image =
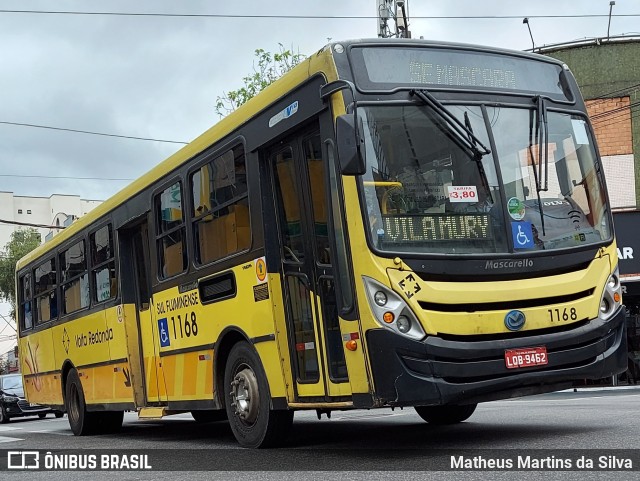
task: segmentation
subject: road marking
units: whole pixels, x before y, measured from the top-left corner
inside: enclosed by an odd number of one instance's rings
[[[0,443],[14,442],[17,441],[22,441],[25,439],[20,438],[16,438],[3,436],[0,436]]]
[[[0,432],[5,432],[10,431],[19,430],[23,429],[21,427],[5,426],[0,426]]]
[[[44,430],[33,430],[31,431],[27,431],[28,433],[49,434],[68,436],[70,436],[74,434],[69,432],[64,431]]]
[[[359,419],[359,420],[376,419],[386,418],[405,415],[409,413],[389,413],[385,414],[375,415],[370,415],[362,414],[364,415],[346,416],[342,416],[335,419],[337,421],[347,421]]]

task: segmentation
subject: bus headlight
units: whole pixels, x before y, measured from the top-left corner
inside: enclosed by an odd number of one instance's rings
[[[363,276],[366,291],[369,304],[376,320],[380,325],[396,333],[409,338],[419,340],[423,339],[426,335],[420,324],[410,308],[400,296],[396,293],[382,284],[368,277]]]
[[[617,266],[614,271],[607,280],[601,300],[599,317],[604,320],[610,319],[622,304],[621,286],[619,278],[619,271]]]
[[[385,306],[387,302],[387,298],[386,294],[382,291],[377,291],[374,295],[374,302],[379,306]]]
[[[411,327],[411,322],[406,316],[402,315],[400,316],[399,316],[396,322],[397,322],[397,326],[399,331],[406,334],[406,333],[410,331]]]

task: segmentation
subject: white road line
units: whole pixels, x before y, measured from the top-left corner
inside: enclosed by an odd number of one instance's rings
[[[4,432],[18,430],[22,430],[22,428],[21,427],[7,426],[0,426],[0,432]]]
[[[24,431],[27,433],[48,434],[59,435],[68,436],[72,436],[73,434],[74,433],[64,431],[44,430],[34,430],[32,431]]]
[[[17,441],[22,441],[25,439],[20,438],[16,438],[10,437],[0,436],[0,443],[14,442]]]

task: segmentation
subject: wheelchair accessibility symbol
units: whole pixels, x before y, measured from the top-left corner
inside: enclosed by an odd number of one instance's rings
[[[512,233],[513,243],[515,249],[525,249],[534,247],[534,243],[533,236],[532,227],[531,223],[527,222],[511,222]]]
[[[170,342],[168,325],[167,318],[158,319],[158,333],[160,341],[160,346],[165,347],[170,346]]]

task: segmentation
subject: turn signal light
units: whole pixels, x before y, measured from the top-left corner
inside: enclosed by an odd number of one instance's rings
[[[613,296],[614,301],[617,303],[619,303],[621,301],[621,297],[619,293],[617,292],[615,292]]]
[[[395,318],[393,313],[391,312],[386,312],[383,314],[383,318],[384,322],[389,324],[393,323]]]
[[[345,347],[349,350],[352,351],[356,351],[357,349],[357,341],[355,340],[350,340],[345,343]]]

